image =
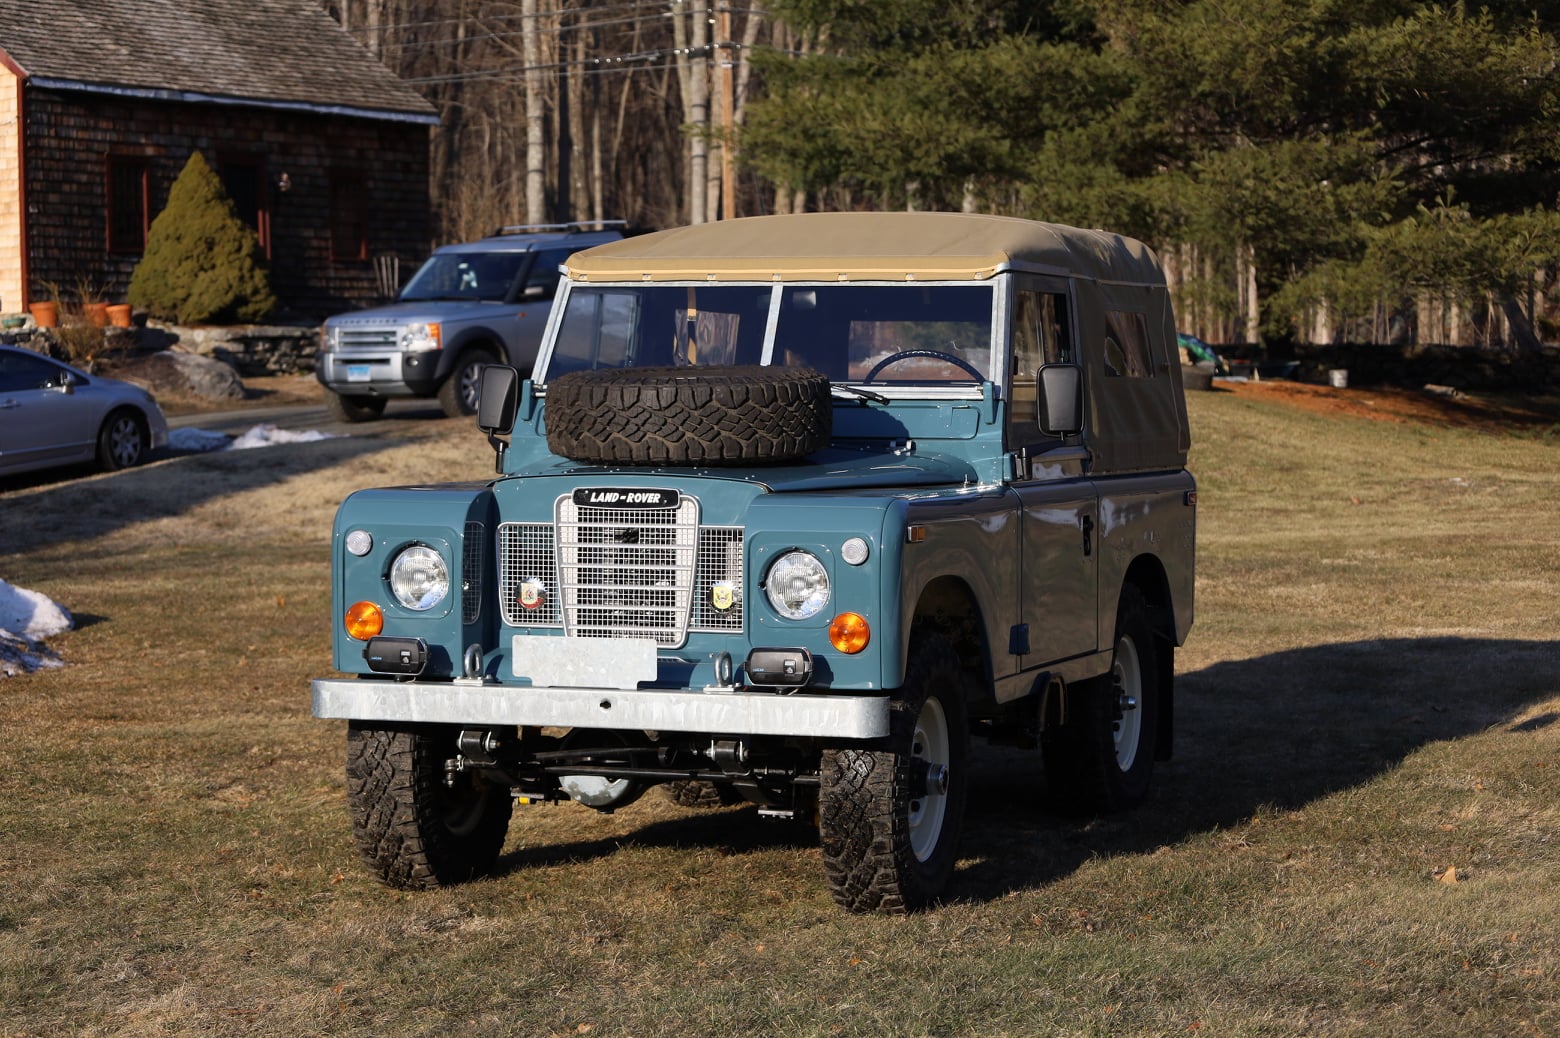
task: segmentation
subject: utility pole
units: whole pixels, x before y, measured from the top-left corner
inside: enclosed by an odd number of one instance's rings
[[[734,72],[736,57],[732,34],[731,8],[728,0],[723,0],[719,7],[718,18],[719,48],[721,52],[722,139],[721,154],[721,172],[722,190],[720,219],[736,218],[735,139],[735,81]]]

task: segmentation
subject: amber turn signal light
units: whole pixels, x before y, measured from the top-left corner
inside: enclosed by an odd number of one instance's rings
[[[344,626],[347,633],[356,639],[365,641],[379,635],[383,629],[384,618],[381,609],[372,602],[360,601],[349,607],[344,616]]]
[[[855,654],[864,650],[870,641],[870,628],[866,619],[855,612],[846,612],[838,615],[831,622],[829,632],[831,644],[838,650],[847,654]]]

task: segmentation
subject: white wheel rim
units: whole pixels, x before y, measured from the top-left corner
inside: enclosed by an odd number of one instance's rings
[[[911,751],[911,767],[924,774],[929,766],[951,767],[951,741],[945,712],[936,699],[928,698],[923,704],[916,722]],[[908,820],[911,849],[917,861],[924,862],[934,854],[940,839],[947,808],[947,792],[930,789],[911,799]]]
[[[1130,769],[1135,761],[1139,749],[1142,727],[1142,676],[1139,656],[1131,638],[1123,637],[1117,643],[1112,671],[1112,689],[1113,739],[1118,767],[1124,772]]]

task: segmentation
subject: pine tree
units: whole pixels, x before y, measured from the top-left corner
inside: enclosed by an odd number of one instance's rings
[[[167,205],[150,226],[146,252],[132,274],[128,292],[130,304],[147,309],[153,316],[185,324],[259,321],[276,307],[255,232],[239,218],[216,173],[198,151],[193,153],[171,188]]]

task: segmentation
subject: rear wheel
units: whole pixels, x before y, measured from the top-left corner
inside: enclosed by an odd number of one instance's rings
[[[830,749],[823,754],[819,800],[821,843],[827,880],[836,903],[851,911],[905,912],[923,908],[939,897],[953,873],[962,828],[967,788],[967,717],[968,679],[953,648],[941,635],[922,639],[910,658],[904,686],[891,706],[891,731],[886,749]]]
[[[1136,806],[1148,795],[1157,745],[1158,714],[1161,697],[1158,653],[1162,651],[1155,634],[1147,601],[1136,587],[1129,585],[1121,590],[1111,672],[1072,689],[1068,703],[1068,724],[1047,733],[1044,740],[1045,771],[1053,796],[1068,807],[1106,813]]]
[[[701,809],[710,809],[735,805],[743,801],[742,796],[728,783],[719,783],[703,780],[685,779],[668,782],[665,786],[667,798],[680,806]]]
[[[383,414],[387,401],[384,397],[342,395],[330,390],[325,391],[325,401],[328,412],[336,420],[349,423],[373,420]]]
[[[458,772],[446,777],[445,761],[455,756],[458,730],[444,726],[376,727],[356,720],[349,725],[347,763],[348,791],[355,840],[362,859],[386,885],[399,888],[428,889],[467,881],[490,873],[504,844],[513,804],[508,787],[484,780],[479,773]]]
[[[484,368],[495,363],[493,356],[484,350],[469,350],[459,357],[453,370],[438,391],[438,398],[441,408],[448,417],[467,417],[476,413],[480,397],[481,374]]]
[[[114,471],[134,466],[143,460],[150,446],[148,433],[142,417],[131,410],[121,409],[110,414],[98,433],[97,458],[100,467],[106,471]]]

